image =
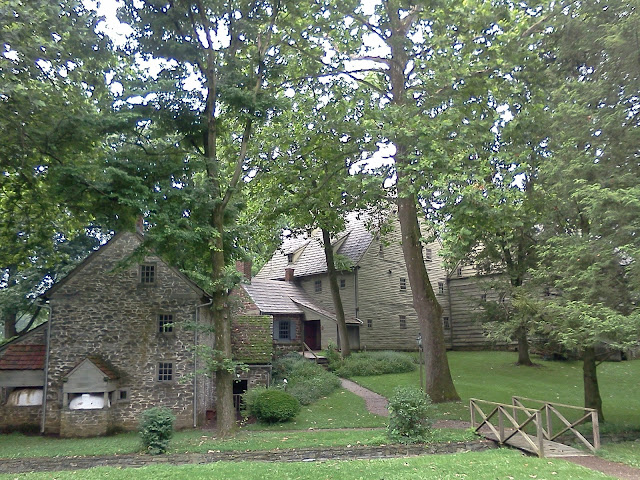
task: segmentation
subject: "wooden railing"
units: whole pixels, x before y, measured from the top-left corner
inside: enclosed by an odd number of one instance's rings
[[[471,423],[476,432],[486,436],[486,432],[479,432],[483,427],[487,427],[499,443],[503,444],[512,439],[521,438],[529,449],[540,457],[544,457],[544,447],[543,443],[545,439],[542,424],[542,414],[540,410],[528,408],[521,406],[504,404],[470,398]],[[529,435],[524,429],[530,425],[535,426],[535,435]],[[521,423],[516,412],[521,413],[525,418]],[[481,405],[486,405],[490,411],[486,414]],[[479,416],[481,421],[477,421]]]
[[[318,357],[308,345],[303,341],[302,344],[302,349],[301,353],[304,358],[305,350],[307,350],[313,357],[316,363],[318,363]]]
[[[600,447],[599,424],[597,410],[589,408],[575,406],[543,401],[524,397],[514,396],[512,399],[512,404],[515,410],[513,414],[517,419],[517,413],[520,409],[525,408],[525,402],[528,404],[534,403],[536,409],[543,414],[544,424],[547,427],[542,429],[544,436],[547,440],[553,441],[566,432],[571,432],[590,450],[594,452]],[[586,422],[589,418],[592,424],[592,428],[593,444],[574,427]],[[576,421],[569,421],[558,409],[561,408],[582,412]],[[559,420],[564,426],[557,432],[553,432],[553,428],[554,418]]]

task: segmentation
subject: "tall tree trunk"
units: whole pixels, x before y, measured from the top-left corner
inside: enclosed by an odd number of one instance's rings
[[[447,358],[443,328],[441,320],[442,309],[437,300],[430,283],[424,262],[415,196],[398,198],[399,216],[402,238],[402,248],[412,292],[413,304],[418,316],[424,351],[426,378],[426,392],[434,403],[460,400],[452,380]]]
[[[414,170],[409,154],[415,140],[403,130],[402,125],[397,125],[392,140],[396,148],[395,160],[397,175],[397,197],[402,238],[402,247],[412,291],[413,305],[417,313],[423,343],[426,375],[426,392],[434,403],[459,400],[450,372],[446,352],[444,333],[441,318],[442,310],[435,296],[429,280],[424,261],[417,212],[417,202],[412,177]],[[391,104],[399,111],[413,101],[406,88],[405,75],[409,65],[409,58],[407,50],[407,35],[416,16],[417,9],[403,18],[399,17],[400,5],[396,2],[382,2],[390,20],[389,25],[391,32],[387,43],[391,51],[388,71],[392,95]]]
[[[9,311],[5,311],[2,316],[4,324],[4,338],[7,339],[17,336],[17,329],[16,325],[17,319],[17,312],[12,309]]]
[[[584,394],[584,406],[587,408],[597,409],[599,421],[604,423],[604,419],[602,407],[602,401],[599,390],[596,367],[596,356],[594,347],[586,347],[583,352],[583,372]]]
[[[225,265],[223,246],[224,224],[224,211],[222,207],[216,206],[212,215],[212,222],[217,234],[213,241],[212,262],[213,270],[212,277],[214,288],[212,308],[215,343],[215,349],[220,352],[219,361],[232,358],[231,343],[231,332],[230,321],[226,307],[226,293],[222,284]],[[234,373],[219,368],[215,373],[217,422],[218,434],[223,437],[234,430],[236,417],[233,402],[233,383]]]
[[[531,366],[534,364],[531,360],[529,352],[529,344],[527,336],[526,328],[523,326],[519,326],[516,331],[516,336],[518,347],[518,365]]]
[[[4,309],[1,313],[4,326],[4,339],[9,339],[18,335],[16,322],[17,324],[18,309],[12,306]],[[13,265],[8,267],[8,275],[7,288],[13,288],[16,284],[16,279],[17,267]]]
[[[330,232],[322,227],[323,242],[331,293],[338,326],[338,330],[341,352],[343,358],[349,356],[351,352],[343,305],[341,299],[335,266],[333,251],[330,239]]]

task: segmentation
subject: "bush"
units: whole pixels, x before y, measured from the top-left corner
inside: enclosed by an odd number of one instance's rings
[[[330,371],[335,371],[342,366],[342,357],[336,346],[332,343],[329,343],[325,355],[327,359],[328,363],[328,367]]]
[[[141,416],[139,427],[139,431],[143,445],[147,453],[154,455],[165,453],[168,447],[170,439],[173,435],[175,417],[170,409],[165,407],[154,407],[143,412]]]
[[[274,381],[281,382],[286,378],[287,380],[287,387],[286,391],[292,395],[303,405],[308,405],[319,399],[328,395],[341,386],[340,379],[336,376],[315,363],[304,359],[300,355],[293,353],[285,356],[275,361],[273,365],[274,371]]]
[[[428,396],[420,389],[413,387],[398,387],[390,399],[388,408],[390,415],[389,424],[387,432],[391,441],[408,444],[409,443],[414,443],[425,442],[430,438],[432,421],[428,418],[431,411],[431,402]]]
[[[342,365],[336,371],[337,375],[347,378],[355,376],[367,376],[394,373],[402,373],[414,371],[416,367],[415,363],[410,354],[391,351],[375,351],[373,352],[362,352],[354,353],[343,360]]]
[[[298,400],[288,393],[282,390],[276,389],[254,389],[258,391],[250,396],[246,405],[248,414],[255,416],[258,421],[264,423],[270,423],[285,422],[293,419],[300,409],[300,404]]]

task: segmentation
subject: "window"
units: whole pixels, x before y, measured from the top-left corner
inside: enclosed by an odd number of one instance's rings
[[[438,282],[438,294],[444,294],[444,282]]]
[[[457,270],[457,276],[460,277],[462,276],[462,267],[458,267]]]
[[[431,261],[432,259],[432,251],[430,248],[426,248],[425,250],[425,254],[424,254],[426,262],[427,261]]]
[[[406,316],[404,315],[400,315],[399,318],[399,324],[401,329],[405,329],[407,328],[406,321]]]
[[[486,293],[482,293],[480,296],[480,298],[482,302],[486,302],[487,300],[487,295]]]
[[[340,289],[345,289],[346,287],[346,280],[344,279],[340,279]]]
[[[129,390],[128,388],[126,389],[120,389],[118,392],[117,402],[129,402],[130,398]]]
[[[315,280],[314,285],[314,289],[316,293],[321,293],[322,291],[322,281],[320,280]]]
[[[406,291],[407,289],[407,285],[406,278],[402,277],[400,279],[400,290],[402,291]]]
[[[450,321],[448,316],[443,316],[443,327],[445,330],[449,330],[451,328]]]
[[[160,362],[158,365],[158,382],[168,382],[173,380],[173,363],[169,362]]]
[[[151,284],[155,283],[155,265],[147,264],[140,266],[140,284]]]
[[[280,339],[284,339],[289,340],[291,337],[291,326],[290,321],[286,321],[282,320],[280,322],[279,320],[278,334],[278,338]]]
[[[372,319],[367,319],[367,328],[372,328]]]
[[[158,333],[171,333],[174,331],[173,324],[173,314],[158,314]]]
[[[294,254],[292,253],[288,253],[287,256],[288,264],[292,264],[294,260]]]

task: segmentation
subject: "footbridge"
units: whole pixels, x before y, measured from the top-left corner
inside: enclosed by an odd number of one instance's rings
[[[500,444],[508,445],[542,457],[587,456],[591,454],[565,444],[577,440],[585,446],[589,451],[594,452],[600,447],[599,428],[597,411],[593,409],[514,396],[510,405],[471,398],[470,402],[471,422],[476,433]],[[584,434],[575,427],[591,422],[591,434]]]

